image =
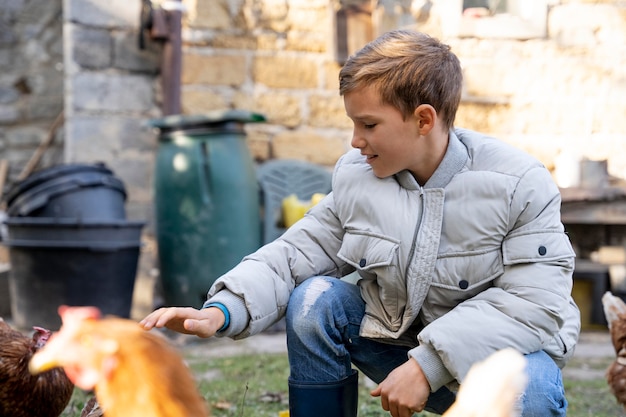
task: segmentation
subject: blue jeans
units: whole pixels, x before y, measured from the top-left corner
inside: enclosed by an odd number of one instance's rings
[[[290,367],[290,380],[296,382],[327,382],[343,380],[350,375],[353,364],[376,383],[380,383],[394,369],[408,360],[409,347],[392,345],[359,336],[360,324],[364,314],[365,306],[357,286],[348,282],[328,277],[313,277],[295,288],[290,298],[286,315],[287,344]],[[527,388],[521,399],[522,417],[534,417],[565,416],[567,407],[560,370],[546,352],[541,351],[526,355],[529,380]],[[455,400],[454,393],[444,387],[430,395],[425,410],[441,415]]]

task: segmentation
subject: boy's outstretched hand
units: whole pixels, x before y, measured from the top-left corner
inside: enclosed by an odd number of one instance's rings
[[[430,386],[420,366],[414,359],[410,358],[407,362],[393,370],[370,394],[375,397],[381,397],[381,404],[383,409],[390,412],[393,417],[410,417],[416,412],[421,412],[425,406],[430,393]]]
[[[224,324],[225,320],[224,314],[219,308],[211,307],[198,310],[190,307],[166,307],[154,311],[138,323],[146,330],[154,328],[166,328],[181,333],[193,335],[204,338],[212,337]]]

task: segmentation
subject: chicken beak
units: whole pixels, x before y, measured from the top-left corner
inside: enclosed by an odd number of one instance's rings
[[[57,360],[51,352],[47,350],[43,349],[34,354],[29,362],[29,370],[31,374],[35,375],[49,370],[60,366]]]

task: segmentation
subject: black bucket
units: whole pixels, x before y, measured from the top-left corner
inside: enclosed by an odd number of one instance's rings
[[[123,182],[114,176],[112,172],[102,163],[96,164],[73,164],[59,165],[36,172],[22,181],[15,184],[6,195],[7,213],[10,217],[37,217],[112,220],[125,219],[125,208],[126,192]]]
[[[16,326],[24,329],[39,326],[57,330],[61,323],[56,309],[62,304],[76,306],[96,306],[104,313],[126,318],[130,317],[141,239],[142,222],[114,221],[78,221],[32,218],[10,218],[6,221],[7,233],[4,244],[8,246],[11,262],[9,281],[12,317]]]

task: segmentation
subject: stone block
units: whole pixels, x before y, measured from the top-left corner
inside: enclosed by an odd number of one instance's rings
[[[91,160],[113,161],[125,152],[137,153],[147,155],[153,154],[158,144],[156,133],[148,125],[146,119],[121,116],[109,116],[76,116],[66,122],[66,135],[69,146],[72,150],[70,159],[81,159],[83,156]]]
[[[207,45],[213,48],[249,50],[266,49],[274,50],[275,48],[270,46],[276,42],[276,34],[262,34],[258,36],[252,36],[248,34],[240,35],[241,34],[234,35],[230,33],[217,33],[208,40],[206,41]]]
[[[263,2],[259,2],[254,14],[254,20],[249,19],[248,24],[262,29],[266,29],[277,32],[286,32],[290,27],[287,17],[289,12],[290,6],[286,0],[264,0]]]
[[[16,48],[6,48],[2,47],[4,48],[0,48],[0,68],[5,69],[9,69],[13,71],[17,69],[16,67],[19,67],[25,65],[19,62],[24,60],[19,58],[21,57],[16,52]]]
[[[346,129],[351,129],[353,126],[352,121],[346,115],[342,97],[337,93],[330,95],[313,95],[308,99],[309,115],[309,125],[317,127],[324,127]]]
[[[64,81],[63,72],[57,68],[50,65],[38,65],[36,69],[29,71],[28,75],[22,79],[24,83],[23,87],[26,95],[30,95],[34,97],[41,96],[47,96],[56,95],[60,97],[64,91],[63,86]]]
[[[4,105],[0,104],[0,124],[9,124],[18,121],[20,117],[20,113],[19,108],[15,105]]]
[[[116,125],[119,144],[121,150],[129,151],[144,152],[151,155],[154,152],[158,145],[157,133],[148,125],[147,120],[141,118],[121,117],[108,120],[114,120]]]
[[[228,105],[225,96],[214,91],[204,88],[186,88],[181,89],[181,103],[184,114],[202,114],[210,111],[228,108]]]
[[[256,161],[264,161],[269,159],[272,157],[271,152],[271,140],[272,134],[263,129],[260,125],[247,125],[246,132],[247,144],[252,157]]]
[[[328,28],[331,28],[331,18],[330,7],[327,5],[318,5],[306,4],[299,6],[291,4],[290,5],[286,18],[290,28],[297,32],[313,32],[324,33],[328,31]]]
[[[222,30],[227,29],[233,26],[233,20],[230,13],[230,6],[228,0],[214,0],[210,1],[199,1],[185,3],[190,6],[184,17],[189,26],[195,28],[205,28],[217,30]]]
[[[624,102],[619,103],[602,101],[600,102],[596,102],[593,108],[593,121],[590,127],[591,132],[597,132],[605,134],[623,134],[626,130],[626,119],[624,115],[626,112],[626,106]],[[616,148],[614,152],[618,152]]]
[[[151,78],[139,75],[90,73],[79,73],[70,81],[73,94],[73,105],[75,110],[82,111],[105,111],[119,113],[127,111],[148,111],[154,107],[153,81]]]
[[[153,196],[153,189],[152,185],[154,161],[154,153],[132,151],[128,152],[123,152],[113,160],[107,162],[108,165],[117,176],[123,181],[127,191],[128,197],[127,201],[140,202],[148,202],[152,200]]]
[[[257,100],[253,93],[242,89],[240,89],[233,93],[232,100],[232,106],[237,109],[243,109],[247,110],[254,111],[261,113],[258,108]]]
[[[283,40],[278,37],[276,33],[263,33],[256,36],[256,50],[269,50],[273,51],[280,50]]]
[[[101,69],[110,67],[112,63],[112,41],[110,32],[105,29],[98,29],[90,28],[80,25],[71,24],[67,26],[69,31],[68,35],[73,41],[69,43],[71,47],[70,56],[74,63],[83,68],[96,69]]]
[[[324,89],[336,92],[339,96],[339,72],[341,67],[338,63],[333,61],[334,62],[326,62],[323,66],[323,78],[324,76],[323,87]]]
[[[246,58],[241,55],[216,55],[184,54],[183,59],[182,84],[202,84],[232,86],[238,86],[244,83],[246,79]]]
[[[464,92],[470,95],[480,97],[509,97],[515,92],[520,83],[519,81],[518,72],[523,65],[515,55],[509,55],[506,61],[481,60],[465,66],[463,73],[464,81]]]
[[[508,105],[471,102],[462,102],[456,114],[455,126],[470,129],[484,133],[493,134],[500,133],[504,130],[509,131],[501,126],[508,125],[510,113]]]
[[[15,86],[9,85],[0,85],[0,105],[6,105],[16,103],[20,97],[20,93]]]
[[[292,95],[276,93],[270,94],[261,94],[256,100],[256,104],[253,111],[257,111],[265,115],[269,123],[276,124],[288,127],[297,127],[302,121],[301,98]]]
[[[120,151],[120,137],[119,132],[123,125],[114,118],[107,116],[75,116],[65,122],[66,142],[66,157],[69,162],[96,162],[101,161],[107,163],[114,160]]]
[[[33,125],[25,125],[7,129],[6,128],[5,135],[7,145],[13,147],[22,147],[37,146],[47,134],[46,128]]]
[[[272,153],[273,157],[277,159],[295,159],[307,161],[327,166],[333,166],[339,158],[346,150],[345,141],[339,138],[320,134],[310,130],[290,130],[279,133],[273,137],[271,145]]]
[[[99,0],[64,0],[64,17],[66,21],[91,26],[110,28],[137,28],[139,24],[139,20],[141,5],[141,1],[136,0],[132,1],[124,0],[107,0],[106,4]]]
[[[292,50],[318,53],[327,51],[329,43],[328,35],[324,33],[306,32],[288,32],[285,48],[287,50]]]
[[[45,119],[54,120],[60,112],[61,113],[64,109],[63,96],[61,90],[57,93],[59,94],[51,95],[29,97],[24,101],[27,109],[27,114],[30,119],[37,120]]]
[[[592,4],[582,2],[582,4],[566,4],[553,7],[550,12],[548,25],[550,38],[556,40],[561,46],[593,48],[600,44],[607,43],[615,45],[623,45],[626,41],[626,8],[621,3],[601,4],[597,1]]]
[[[264,85],[271,88],[295,88],[300,89],[317,87],[318,83],[318,71],[314,61],[300,56],[277,56],[273,57],[263,56],[259,56],[254,59],[253,70],[253,81]]]
[[[145,49],[138,48],[138,35],[136,31],[118,31],[113,33],[112,37],[113,45],[113,66],[120,69],[132,71],[142,72],[150,74],[156,74],[160,71],[162,48],[163,42],[154,41],[147,39],[145,45]]]

